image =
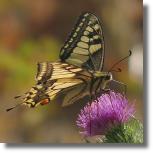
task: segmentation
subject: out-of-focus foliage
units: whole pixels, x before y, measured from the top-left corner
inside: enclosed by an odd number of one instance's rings
[[[44,142],[74,143],[80,141],[82,137],[79,132],[75,123],[78,114],[83,107],[90,99],[87,97],[78,101],[71,106],[61,107],[62,97],[60,97],[56,102],[43,106],[44,107],[39,106],[33,109],[26,106],[19,107],[9,112],[5,112],[7,108],[17,104],[22,101],[22,98],[14,99],[13,97],[19,94],[22,94],[29,90],[36,83],[34,78],[37,70],[36,63],[46,61],[55,61],[59,59],[59,51],[61,46],[67,38],[77,20],[80,13],[84,11],[89,11],[95,13],[99,18],[103,27],[105,39],[105,63],[104,68],[107,72],[115,63],[129,54],[128,50],[133,51],[133,59],[127,59],[118,65],[113,69],[121,68],[123,72],[119,73],[113,72],[114,79],[125,83],[127,87],[126,97],[132,101],[136,100],[135,108],[137,109],[136,117],[143,123],[143,66],[143,0],[94,0],[79,0],[75,1],[67,0],[59,1],[61,0],[22,0],[1,0],[0,3],[0,101],[0,142],[13,142],[18,143],[23,142],[46,143]],[[113,82],[108,85],[117,92],[124,92],[124,86]]]

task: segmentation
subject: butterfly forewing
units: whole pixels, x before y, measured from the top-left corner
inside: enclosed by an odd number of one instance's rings
[[[60,57],[61,61],[71,64],[73,64],[91,71],[102,71],[103,67],[104,59],[104,40],[103,36],[102,29],[99,19],[93,14],[89,12],[83,12],[79,17],[79,18],[75,26],[65,43],[62,47],[60,51]]]

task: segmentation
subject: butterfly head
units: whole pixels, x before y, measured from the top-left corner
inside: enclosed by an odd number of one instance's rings
[[[97,77],[95,78],[97,78],[95,82],[94,81],[95,88],[98,84],[98,88],[97,91],[102,90],[106,87],[107,83],[112,80],[112,76],[111,72],[102,72],[98,71],[93,74]]]
[[[105,76],[105,80],[109,82],[110,81],[112,80],[112,75],[109,71]]]
[[[103,76],[101,78],[100,90],[103,90],[106,86],[108,82],[112,80],[113,77],[112,76],[111,72],[103,72]]]

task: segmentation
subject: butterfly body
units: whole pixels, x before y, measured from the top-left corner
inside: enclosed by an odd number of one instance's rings
[[[77,100],[81,98],[86,95],[88,95],[92,98],[95,97],[96,93],[101,90],[104,90],[107,83],[112,80],[112,76],[110,72],[103,72],[104,60],[104,39],[101,25],[99,20],[95,14],[88,12],[82,12],[74,28],[68,38],[64,44],[61,48],[59,56],[60,60],[56,62],[43,62],[37,64],[36,85],[32,87],[30,91],[27,92],[24,98],[23,102],[16,106],[24,104],[30,107],[34,107],[40,104],[44,105],[54,100],[54,99],[62,94],[64,95],[62,106],[73,104]],[[15,107],[15,106],[7,110],[8,111]]]

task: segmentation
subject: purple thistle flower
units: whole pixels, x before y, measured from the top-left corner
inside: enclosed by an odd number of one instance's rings
[[[79,133],[84,135],[84,138],[88,138],[88,137],[100,135],[104,135],[108,132],[113,129],[113,127],[119,126],[122,124],[131,116],[137,111],[135,110],[134,109],[134,103],[132,103],[125,99],[125,96],[122,96],[120,93],[110,92],[110,95],[106,94],[102,94],[102,95],[99,99],[98,97],[98,101],[92,102],[91,107],[89,102],[84,108],[84,110],[82,109],[80,114],[78,115],[79,117],[76,122],[79,127],[80,128],[84,130],[83,132],[79,132]],[[98,104],[98,108],[97,110],[97,106]]]

